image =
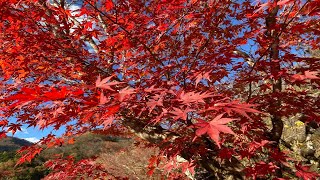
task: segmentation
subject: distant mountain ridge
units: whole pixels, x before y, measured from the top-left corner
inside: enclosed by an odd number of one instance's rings
[[[0,152],[7,151],[15,151],[19,149],[24,146],[28,146],[33,144],[33,143],[26,140],[15,137],[9,136],[8,137],[0,139]]]

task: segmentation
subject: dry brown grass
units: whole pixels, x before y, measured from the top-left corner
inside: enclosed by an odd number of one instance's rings
[[[100,154],[99,159],[98,157],[97,162],[101,163],[107,169],[109,173],[116,177],[126,177],[131,180],[150,179],[157,180],[161,180],[161,171],[157,169],[154,172],[153,176],[151,177],[147,175],[148,167],[148,162],[151,156],[156,154],[157,150],[154,148],[144,148],[138,147],[134,145],[133,140],[120,140],[122,141],[116,142],[107,141],[105,144],[105,148],[104,152]]]

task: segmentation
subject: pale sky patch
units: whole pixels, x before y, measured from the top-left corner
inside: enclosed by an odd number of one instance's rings
[[[41,140],[35,137],[30,137],[28,138],[21,138],[23,139],[33,143],[36,143],[40,141]]]

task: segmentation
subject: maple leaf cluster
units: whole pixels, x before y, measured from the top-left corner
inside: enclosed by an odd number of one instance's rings
[[[204,169],[209,177],[213,176],[237,178],[263,178],[267,179],[297,177],[308,179],[316,178],[317,173],[312,171],[298,159],[291,158],[293,149],[282,138],[284,118],[303,113],[306,118],[305,123],[312,122],[320,124],[319,107],[319,80],[320,58],[302,55],[303,47],[318,49],[320,43],[319,32],[320,0],[306,1],[275,0],[261,1],[235,1],[225,0],[213,1],[179,0],[175,1],[91,0],[76,1],[16,0],[0,0],[0,104],[0,125],[2,129],[0,137],[4,137],[7,132],[16,133],[23,126],[39,128],[41,130],[50,127],[67,130],[61,138],[55,136],[53,131],[24,153],[18,164],[28,161],[41,152],[38,145],[44,148],[59,146],[74,136],[90,131],[102,132],[106,134],[130,137],[138,137],[150,146],[159,147],[159,153],[151,159],[149,167],[149,176],[158,165],[164,169],[164,176],[174,179],[188,173],[195,177],[198,169]],[[80,172],[87,172],[84,178],[90,177],[107,176],[105,172],[100,174],[96,170],[104,171],[98,167],[93,171],[91,161],[74,162],[72,158],[51,161],[46,165],[55,171],[48,179],[58,174],[61,178],[69,176],[78,176]],[[291,152],[283,153],[284,145]],[[298,87],[308,88],[299,91]]]

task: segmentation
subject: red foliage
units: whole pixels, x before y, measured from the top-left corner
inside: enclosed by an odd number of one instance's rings
[[[94,162],[94,159],[87,159],[76,162],[75,161],[73,157],[67,157],[67,159],[56,159],[45,162],[45,166],[48,167],[51,171],[52,172],[43,179],[47,180],[66,179],[73,179],[81,177],[81,179],[93,179],[102,177],[106,177],[108,174],[103,168],[102,166],[98,165]]]
[[[310,167],[301,165],[302,164],[298,164],[295,166],[297,170],[296,173],[297,177],[302,178],[304,180],[311,180],[315,179],[314,180],[318,178],[319,176],[320,178],[320,174],[314,173],[316,172],[311,172],[309,171]]]
[[[10,0],[0,0],[0,95],[0,125],[3,131],[0,136],[9,131],[15,133],[22,125],[33,126],[43,129],[50,126],[56,129],[66,126],[65,137],[93,130],[113,134],[135,135],[160,148],[160,154],[151,161],[150,174],[160,160],[166,162],[167,175],[172,178],[184,176],[173,168],[179,168],[183,171],[202,168],[214,176],[218,172],[224,175],[229,174],[245,177],[282,178],[287,173],[309,179],[310,173],[305,170],[298,160],[290,158],[280,150],[283,118],[302,113],[308,119],[304,121],[319,123],[319,102],[309,92],[319,89],[319,76],[320,62],[318,58],[301,55],[302,47],[319,48],[319,1],[270,0],[262,2],[221,0],[217,1],[188,1],[184,0],[164,1],[107,0],[103,1],[86,0],[82,1]],[[68,176],[76,171],[91,172],[87,162],[78,162],[79,167],[74,169],[70,164],[74,163],[71,158],[62,162],[65,166],[53,166],[55,170],[65,170],[61,177]],[[37,143],[54,147],[65,142],[63,138],[55,139],[50,135]],[[40,150],[31,150],[18,163],[31,160]],[[297,90],[296,87],[309,87],[310,91]],[[295,168],[297,173],[288,170],[283,165]],[[176,162],[177,156],[185,158],[183,162]],[[13,117],[17,122],[9,122]],[[270,119],[269,127],[266,119]],[[224,148],[228,152],[221,152]]]
[[[16,166],[24,163],[25,162],[31,162],[32,159],[42,151],[42,148],[41,147],[31,146],[29,147],[24,147],[19,150],[18,153],[19,155],[20,153],[21,157],[16,164]]]

